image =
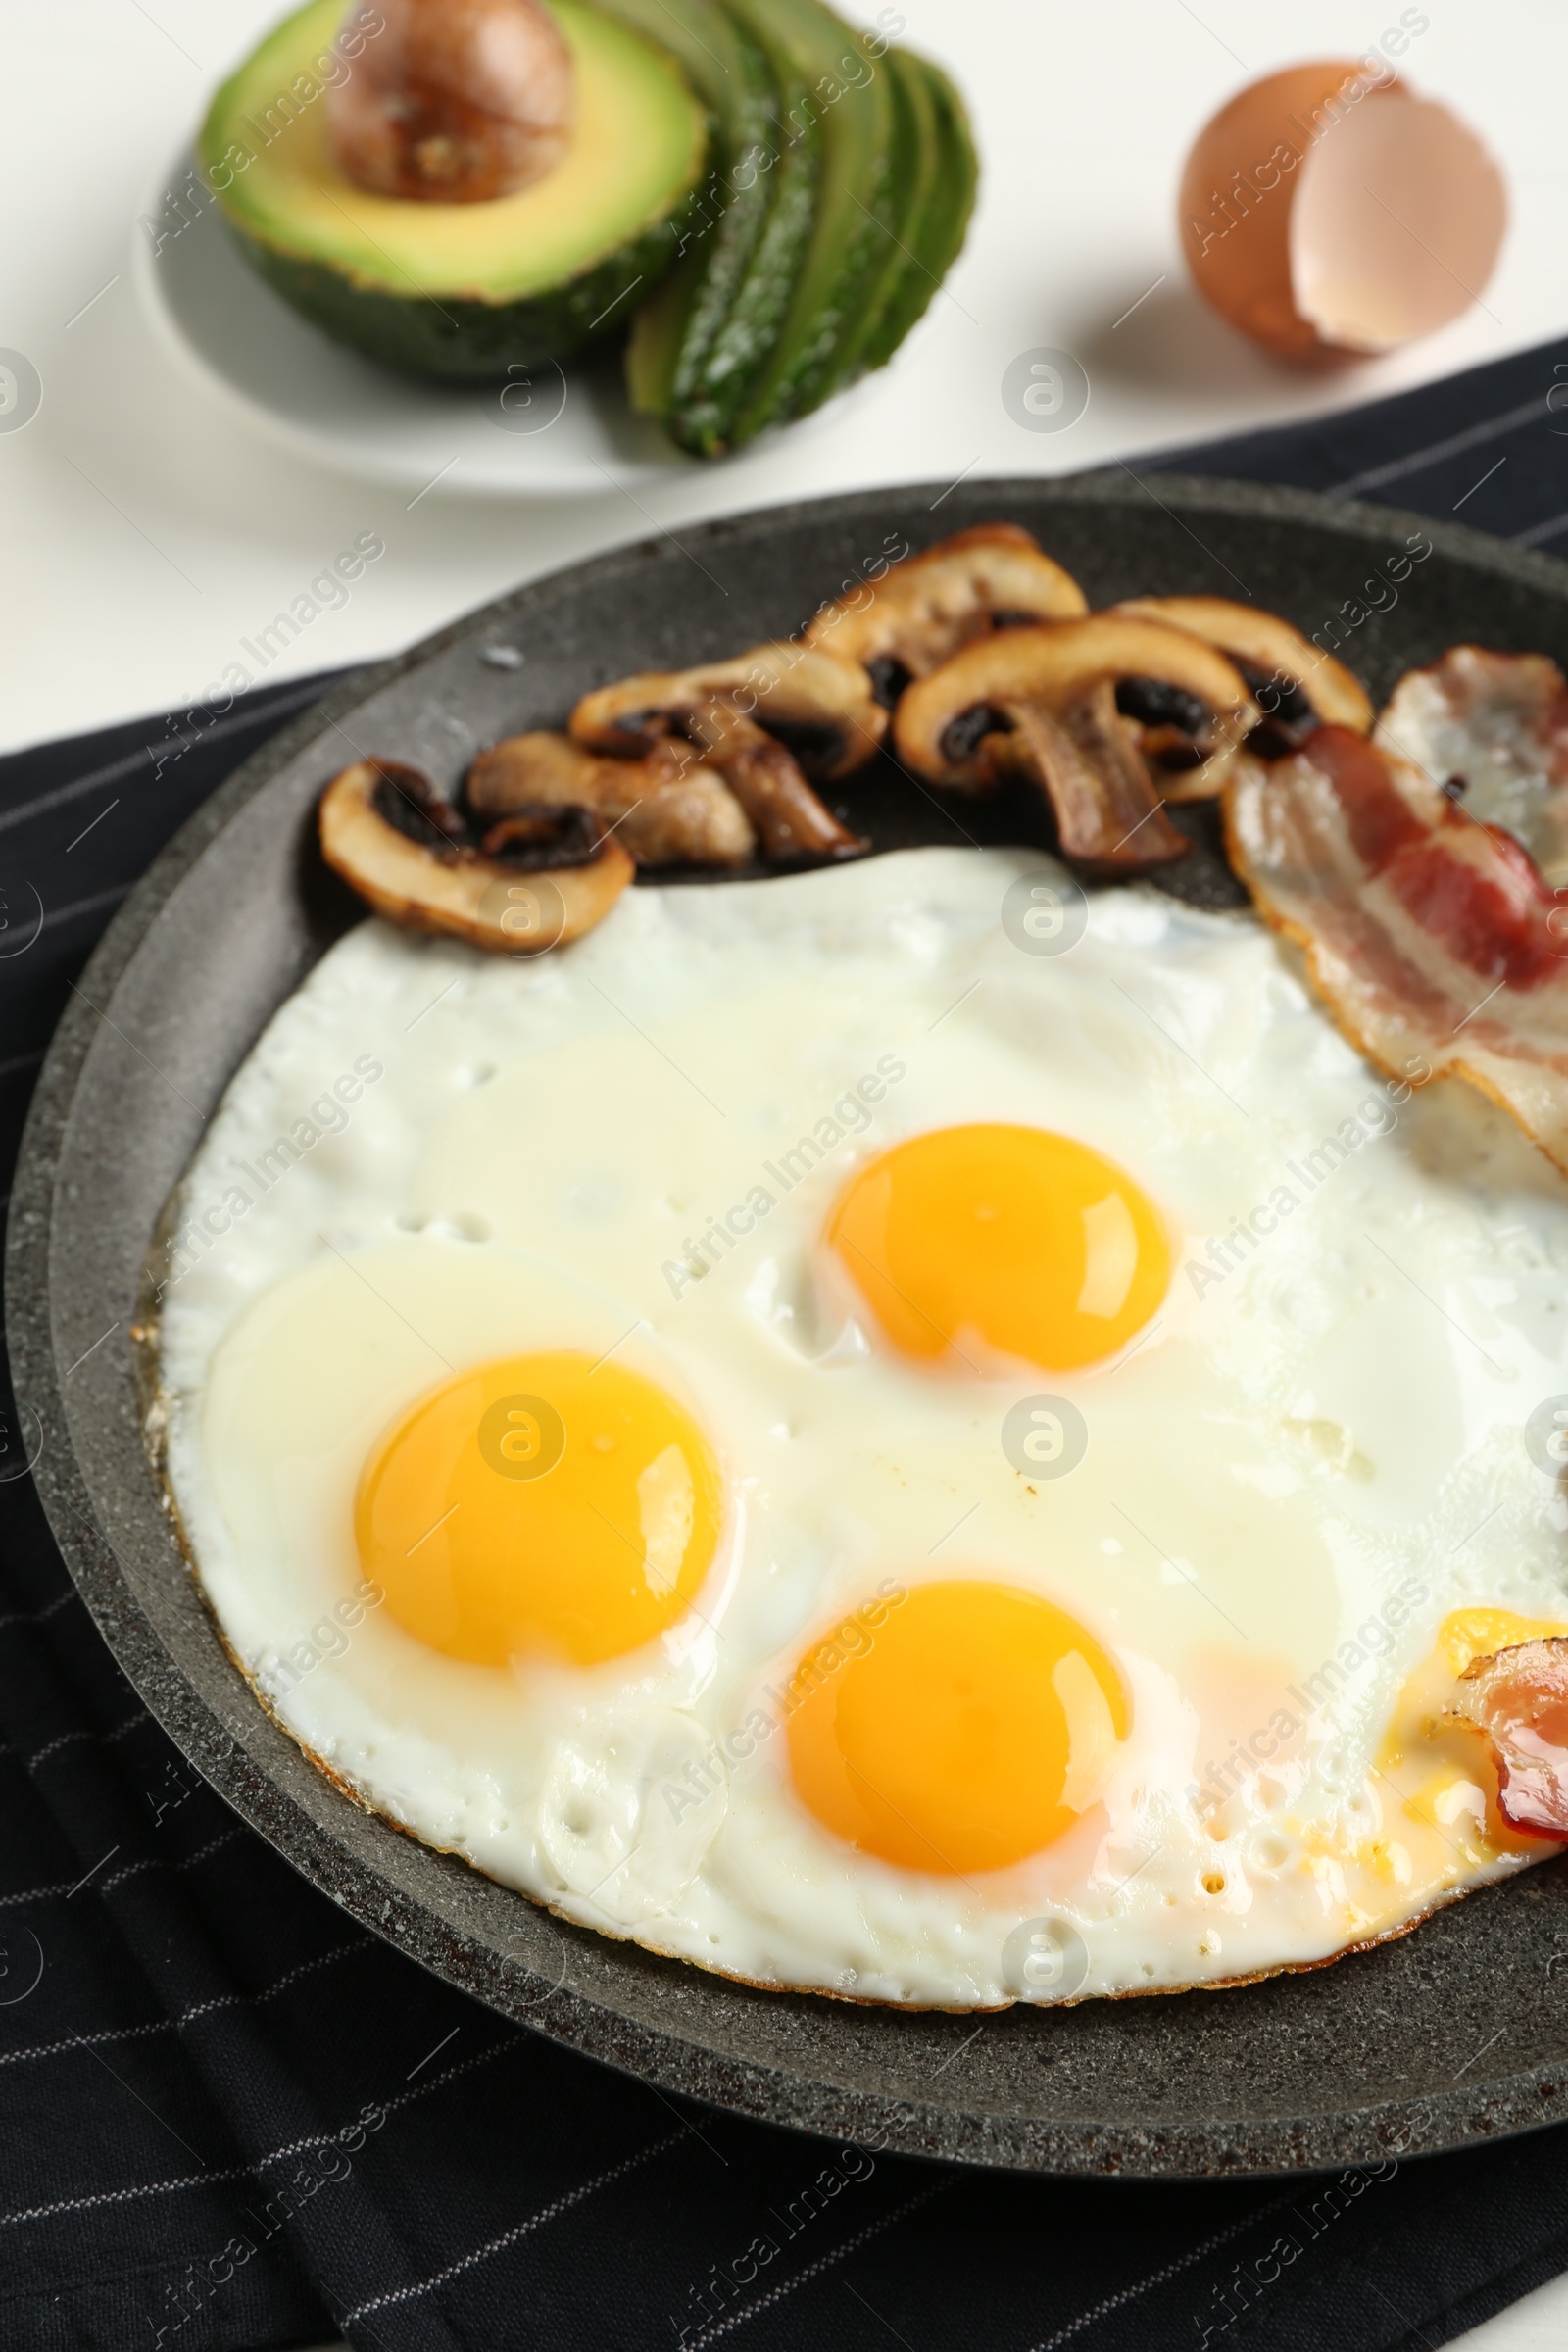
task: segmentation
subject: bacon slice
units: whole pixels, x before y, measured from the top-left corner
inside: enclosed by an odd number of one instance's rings
[[[1518,838],[1551,884],[1568,880],[1568,686],[1556,664],[1543,656],[1498,654],[1468,644],[1452,647],[1432,666],[1404,674],[1380,718],[1373,740],[1392,757],[1412,762],[1481,821],[1503,826]]]
[[[1512,1829],[1568,1842],[1568,1638],[1547,1636],[1472,1661],[1459,1681],[1450,1713],[1484,1733],[1491,1741],[1499,1777],[1499,1808]]]
[[[1267,765],[1244,755],[1226,791],[1226,827],[1231,859],[1268,922],[1305,949],[1311,980],[1344,1033],[1390,1078],[1460,1075],[1506,1109],[1557,1166],[1568,1172],[1568,885],[1560,899],[1513,833],[1472,818],[1423,772],[1346,729],[1324,726],[1294,755]]]

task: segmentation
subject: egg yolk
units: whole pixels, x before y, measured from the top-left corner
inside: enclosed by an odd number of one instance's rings
[[[975,1123],[936,1130],[901,1142],[858,1171],[839,1195],[825,1238],[895,1349],[922,1362],[954,1355],[983,1376],[995,1375],[987,1353],[1060,1371],[1089,1364],[1115,1353],[1153,1314],[1169,1286],[1171,1254],[1160,1218],[1144,1192],[1112,1161],[1069,1137],[1023,1125]]]
[[[787,1733],[792,1781],[802,1801],[826,1828],[860,1849],[906,1868],[954,1875],[1007,1867],[1058,1838],[1099,1795],[1115,1743],[1127,1734],[1129,1712],[1119,1677],[1103,1650],[1075,1619],[1033,1593],[990,1581],[950,1581],[915,1587],[873,1632],[861,1612],[805,1653],[790,1683]]]
[[[616,1364],[563,1350],[514,1356],[458,1375],[422,1397],[385,1432],[367,1460],[356,1498],[354,1531],[364,1571],[383,1588],[388,1614],[421,1642],[455,1659],[495,1666],[521,1652],[555,1654],[584,1666],[636,1649],[683,1615],[713,1558],[723,1514],[721,1476],[710,1447],[690,1416],[657,1384]]]

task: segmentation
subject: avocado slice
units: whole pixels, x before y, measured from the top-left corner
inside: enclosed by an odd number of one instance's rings
[[[894,128],[891,158],[890,221],[884,231],[881,254],[870,273],[861,299],[842,334],[830,368],[824,398],[855,379],[871,362],[867,356],[876,345],[885,317],[911,261],[942,160],[943,145],[935,94],[918,59],[905,51],[890,47],[884,60],[893,105]]]
[[[725,0],[727,13],[764,55],[772,83],[772,102],[763,138],[731,166],[731,184],[739,194],[760,184],[768,195],[766,215],[742,278],[706,352],[691,368],[668,416],[668,428],[679,445],[705,457],[722,454],[732,443],[735,422],[748,392],[769,361],[790,313],[794,293],[816,220],[822,146],[818,121],[796,51],[777,25],[777,0]]]
[[[338,170],[327,135],[323,71],[342,18],[342,0],[311,0],[268,37],[216,96],[198,143],[201,166],[248,258],[274,288],[326,332],[393,368],[453,380],[500,379],[513,365],[564,358],[591,338],[626,324],[629,295],[652,286],[676,261],[682,210],[703,172],[708,143],[707,113],[667,50],[579,0],[553,0],[553,11],[573,55],[577,119],[567,157],[550,175],[507,197],[482,203],[441,204],[383,197],[360,189]]]
[[[635,410],[663,418],[691,396],[700,369],[739,289],[773,202],[769,181],[747,160],[766,151],[773,115],[773,81],[762,50],[716,0],[596,0],[602,10],[671,50],[710,110],[711,132],[709,171],[680,219],[677,265],[634,317],[626,357],[628,388]]]
[[[924,81],[931,101],[936,136],[935,167],[928,179],[918,217],[902,238],[908,250],[905,268],[888,294],[860,356],[864,368],[884,366],[923,314],[964,245],[978,183],[978,161],[965,106],[944,71],[915,53],[903,52],[901,65]]]
[[[820,189],[809,240],[801,262],[786,318],[768,360],[733,421],[728,443],[739,447],[768,425],[787,420],[818,405],[830,378],[834,356],[882,259],[891,214],[894,105],[886,60],[868,55],[864,36],[858,36],[820,0],[768,0],[769,13],[792,49],[808,91],[806,107],[821,143]]]

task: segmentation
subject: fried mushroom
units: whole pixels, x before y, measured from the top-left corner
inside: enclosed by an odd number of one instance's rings
[[[832,653],[785,641],[760,644],[740,657],[675,673],[642,673],[590,693],[579,703],[569,723],[572,736],[588,748],[622,757],[641,757],[658,738],[681,731],[690,711],[710,700],[720,700],[783,743],[794,754],[802,771],[818,781],[836,782],[863,765],[879,749],[887,729],[887,715],[875,701],[863,669]]]
[[[462,815],[419,768],[393,761],[363,759],[339,773],[327,786],[318,809],[320,846],[326,861],[381,915],[405,928],[456,937],[495,954],[527,955],[578,938],[603,919],[635,873],[632,858],[618,840],[605,834],[591,809],[574,804],[517,806],[475,841]]]
[[[806,633],[807,640],[865,668],[878,704],[891,710],[911,681],[927,675],[969,643],[999,628],[1083,616],[1090,608],[1075,579],[1042,550],[1032,533],[1016,525],[998,523],[967,528],[891,566],[881,580],[822,607]]]
[[[686,725],[708,760],[720,773],[760,838],[766,856],[777,860],[838,860],[863,855],[870,844],[845,826],[825,808],[805,778],[791,751],[721,698],[702,702],[687,716]]]
[[[987,790],[1011,773],[1037,780],[1054,808],[1062,855],[1092,871],[1111,875],[1140,871],[1186,855],[1190,845],[1164,811],[1131,722],[1116,710],[1115,688],[1125,678],[1152,678],[1202,706],[1213,761],[1226,766],[1258,714],[1242,678],[1224,655],[1189,634],[1152,622],[1097,614],[1084,619],[994,632],[908,688],[898,708],[894,731],[900,756],[914,774],[927,782],[971,792]]]
[[[1363,735],[1370,732],[1374,716],[1372,702],[1352,672],[1276,614],[1246,604],[1205,596],[1130,598],[1109,609],[1113,616],[1150,620],[1187,631],[1224,652],[1247,682],[1261,714],[1247,748],[1264,760],[1293,752],[1318,724],[1339,725]],[[1185,714],[1171,710],[1156,681],[1125,680],[1118,689],[1118,709],[1144,726],[1142,747],[1159,770],[1164,798],[1175,801],[1213,796],[1217,783],[1200,792],[1182,770],[1196,771],[1203,762],[1194,754]]]
[[[838,820],[815,795],[802,767],[831,781],[858,766],[875,751],[886,728],[886,714],[873,703],[865,673],[832,656],[787,643],[760,646],[734,661],[677,673],[643,673],[591,693],[579,703],[569,722],[572,739],[589,750],[639,760],[674,736],[696,747],[708,766],[717,771],[760,835],[765,855],[776,860],[815,861],[860,856],[869,845]]]
[[[737,866],[749,860],[758,844],[753,825],[721,775],[691,745],[672,737],[656,741],[642,760],[598,757],[563,734],[539,731],[509,738],[479,753],[467,775],[465,797],[476,816],[500,817],[522,806],[580,805],[612,828],[639,866],[685,864]]]

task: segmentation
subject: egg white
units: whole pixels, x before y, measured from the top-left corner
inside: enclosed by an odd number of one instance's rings
[[[1522,1445],[1521,1423],[1563,1380],[1568,1194],[1498,1115],[1457,1089],[1390,1094],[1314,1009],[1278,946],[1248,917],[1200,915],[1146,889],[1102,892],[1070,953],[1023,953],[1000,918],[1008,887],[1051,866],[1032,853],[920,851],[764,883],[638,889],[576,947],[520,964],[367,923],[342,940],[281,1009],[236,1076],[188,1173],[159,1273],[167,1474],[203,1589],[258,1691],[303,1745],[390,1819],[577,1921],[760,1983],[951,2007],[1180,1987],[1326,1960],[1521,1862],[1450,1763],[1388,1765],[1386,1731],[1446,1612],[1477,1603],[1568,1617],[1561,1499]],[[732,1496],[723,1548],[691,1615],[656,1644],[599,1667],[474,1668],[430,1652],[365,1597],[351,1531],[355,1482],[379,1431],[451,1369],[558,1345],[616,1353],[684,1399],[715,1444]],[[964,1878],[902,1871],[841,1843],[794,1796],[779,1696],[806,1642],[878,1591],[969,1575],[1024,1586],[1069,1609],[1119,1664],[1133,1720],[1069,1834],[1013,1869]],[[835,1192],[863,1158],[922,1129],[999,1118],[1077,1135],[1136,1177],[1171,1227],[1176,1273],[1161,1316],[1115,1366],[992,1382],[916,1369],[894,1357],[818,1280],[815,1244]],[[1003,1448],[1005,1413],[1038,1392],[1077,1404],[1090,1444],[1068,1476],[1024,1476]],[[1067,1960],[1019,1970],[1042,1919]]]

